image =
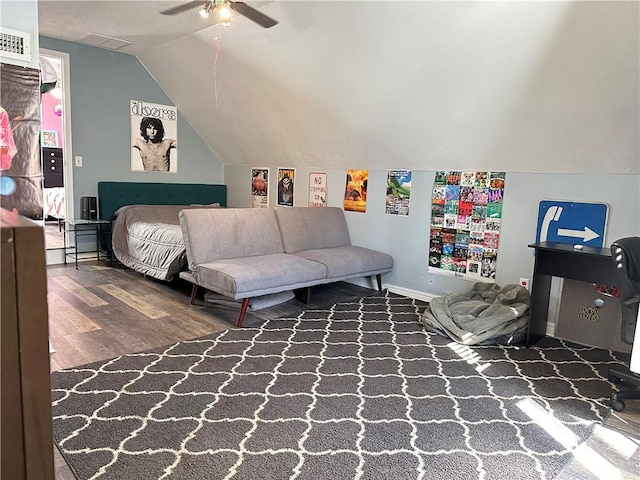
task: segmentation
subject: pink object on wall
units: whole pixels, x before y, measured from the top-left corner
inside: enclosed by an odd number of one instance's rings
[[[41,130],[54,130],[58,132],[59,147],[64,148],[62,129],[62,115],[57,115],[55,112],[55,108],[60,104],[60,100],[56,98],[49,92],[42,95],[42,115]]]
[[[17,149],[14,140],[11,126],[9,116],[5,109],[0,106],[0,171],[8,170],[11,166],[12,161],[17,152]]]

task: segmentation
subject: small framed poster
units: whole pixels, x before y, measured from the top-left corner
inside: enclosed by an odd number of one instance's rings
[[[269,188],[268,184],[269,180],[269,168],[251,168],[251,185],[252,207],[255,208],[269,208]]]
[[[58,134],[57,130],[41,130],[41,137],[42,147],[50,147],[57,148],[59,147]]]
[[[280,206],[293,206],[293,199],[295,175],[295,169],[291,168],[279,168],[278,171],[277,198],[277,204]]]
[[[311,172],[309,178],[309,192],[308,207],[325,207],[327,200],[327,173],[322,172]]]

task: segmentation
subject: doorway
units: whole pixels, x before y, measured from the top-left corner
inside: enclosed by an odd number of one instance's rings
[[[40,49],[40,61],[43,90],[41,101],[41,151],[43,178],[43,220],[45,231],[45,246],[47,250],[62,250],[64,246],[64,220],[73,217],[73,173],[72,166],[69,73],[69,56],[65,53]],[[50,255],[47,255],[48,263],[59,263],[54,259],[50,262]]]

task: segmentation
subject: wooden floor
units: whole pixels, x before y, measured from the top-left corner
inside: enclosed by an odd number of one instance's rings
[[[64,233],[61,231],[64,226],[60,226],[57,221],[46,221],[44,225],[45,233],[45,245],[47,249],[51,249],[62,248],[64,243]]]
[[[196,306],[190,305],[191,284],[178,279],[169,283],[142,276],[114,262],[112,267],[106,262],[80,262],[78,271],[72,264],[48,266],[48,294],[50,337],[52,345],[56,352],[51,355],[51,371],[72,367],[129,353],[133,353],[221,331],[235,326],[239,308],[207,305],[201,298]],[[297,298],[273,307],[255,311],[248,310],[242,327],[260,326],[265,319],[298,314],[306,308],[316,308],[373,293],[370,289],[343,282],[314,287],[309,307]]]
[[[72,367],[129,353],[133,353],[221,331],[235,326],[238,309],[220,306],[190,305],[191,285],[179,280],[169,283],[146,278],[119,265],[93,261],[80,263],[79,270],[72,265],[48,266],[48,295],[50,340],[55,352],[50,355],[52,371]],[[602,427],[598,428],[588,443],[581,448],[584,454],[565,469],[558,478],[562,480],[589,479],[640,479],[640,401],[628,401],[626,410],[621,413],[613,412]],[[308,306],[295,298],[283,304],[254,312],[248,310],[243,327],[259,326],[266,318],[297,315],[306,308],[319,308],[372,293],[372,290],[339,281],[335,284],[316,287],[312,290],[312,303]],[[74,476],[55,447],[55,480],[75,480]],[[606,474],[599,475],[598,465],[604,465]]]

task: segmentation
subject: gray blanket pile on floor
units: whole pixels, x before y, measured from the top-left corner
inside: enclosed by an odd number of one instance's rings
[[[421,320],[427,330],[443,336],[447,336],[459,343],[466,345],[514,344],[524,340],[529,319],[530,294],[523,286],[511,284],[501,287],[496,284],[477,282],[469,292],[453,293],[433,299],[422,315]]]

